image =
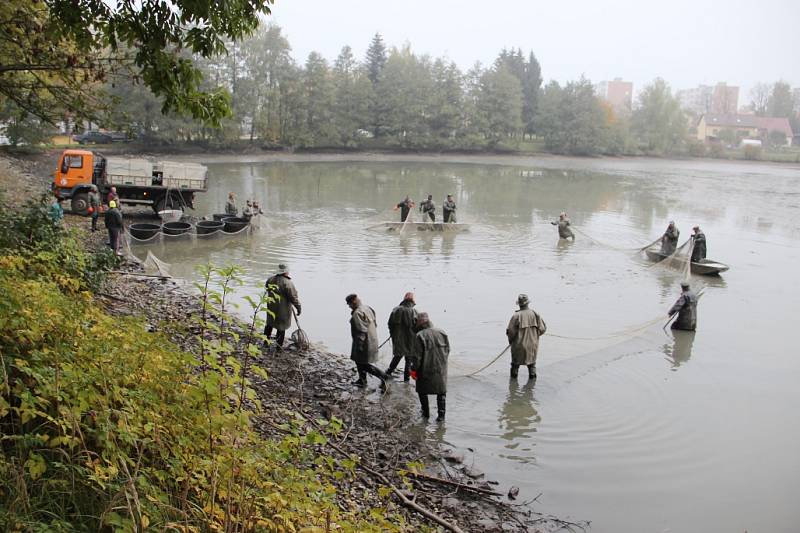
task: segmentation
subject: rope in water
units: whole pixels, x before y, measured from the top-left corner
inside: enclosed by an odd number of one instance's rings
[[[570,226],[571,229],[585,237],[596,244],[615,250],[619,251],[630,252],[640,252],[659,242],[661,239],[660,237],[652,242],[643,247],[635,248],[623,248],[611,245],[607,243],[598,240],[574,226]]]

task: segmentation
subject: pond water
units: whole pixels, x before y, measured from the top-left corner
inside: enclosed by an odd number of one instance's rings
[[[228,192],[260,200],[266,213],[261,230],[251,235],[198,242],[180,241],[133,247],[138,256],[149,250],[171,265],[172,275],[194,279],[194,265],[208,261],[242,266],[246,282],[237,295],[255,294],[280,262],[288,262],[303,305],[302,326],[311,338],[335,352],[349,353],[349,312],[343,297],[353,291],[377,311],[381,341],[388,336],[385,319],[407,290],[416,292],[418,305],[449,335],[452,348],[446,425],[429,424],[429,436],[475,452],[467,457],[505,490],[512,484],[521,487],[521,499],[537,498],[541,512],[592,521],[592,532],[792,532],[800,530],[800,416],[800,359],[789,334],[800,318],[797,269],[800,262],[800,169],[783,166],[692,161],[539,159],[476,157],[367,157],[357,161],[335,156],[249,162],[243,158],[209,158],[211,189],[199,198],[198,213],[220,212]],[[697,334],[664,332],[667,310],[679,295],[680,273],[650,263],[630,251],[656,239],[674,219],[684,241],[698,223],[708,237],[709,257],[732,266],[721,278],[692,277],[696,290],[704,287]],[[508,379],[508,355],[475,377],[463,377],[487,363],[505,347],[505,328],[521,292],[527,293],[552,334],[542,337],[536,385]],[[386,232],[365,229],[380,222],[400,220],[391,207],[409,193],[416,201],[432,193],[441,217],[441,202],[448,192],[456,197],[459,221],[472,225],[468,233]],[[560,241],[552,224],[560,211],[567,211],[578,234],[574,243]],[[387,398],[414,394],[400,382]],[[389,361],[388,345],[382,353],[381,367]]]

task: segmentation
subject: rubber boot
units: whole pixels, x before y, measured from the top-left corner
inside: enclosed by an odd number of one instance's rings
[[[427,395],[423,394],[419,394],[420,403],[421,407],[421,414],[423,418],[427,419],[430,417],[429,404],[429,400]]]
[[[534,380],[537,378],[537,374],[535,364],[530,364],[532,365],[528,365],[528,371],[529,379]]]
[[[437,421],[440,422],[445,420],[446,402],[446,397],[443,393],[437,396]]]
[[[355,381],[351,384],[361,388],[367,387],[366,386],[367,382],[366,373],[365,371],[359,368],[358,371],[358,379]]]
[[[510,376],[512,378],[517,378],[518,376],[519,365],[515,365],[513,364],[511,365]]]
[[[389,366],[386,370],[385,373],[389,375],[392,375],[394,371],[397,367],[399,363],[402,358],[401,356],[394,356],[391,361]]]
[[[405,363],[404,367],[403,380],[406,384],[410,381],[410,363],[407,357]]]

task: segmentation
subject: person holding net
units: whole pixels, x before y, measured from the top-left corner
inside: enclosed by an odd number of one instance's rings
[[[415,203],[410,198],[407,194],[404,199],[400,202],[393,208],[395,211],[400,210],[401,212],[401,222],[405,222],[407,219],[412,208],[415,207]]]
[[[562,212],[559,216],[559,220],[550,223],[557,226],[558,232],[560,239],[570,239],[575,240],[575,236],[570,227],[571,224],[566,212]]]
[[[706,259],[707,253],[707,244],[705,235],[699,226],[694,226],[692,238],[693,241],[691,262],[701,262]]]
[[[518,309],[510,319],[506,332],[507,339],[511,348],[511,363],[510,378],[517,378],[520,366],[527,366],[529,379],[533,380],[537,378],[536,365],[539,343],[539,337],[545,333],[547,328],[545,322],[536,312],[529,308],[529,297],[525,294],[520,294],[517,299]]]
[[[275,341],[278,350],[282,349],[285,339],[285,332],[291,326],[292,318],[292,305],[296,310],[297,315],[301,315],[301,306],[296,288],[289,274],[289,267],[285,264],[279,264],[277,273],[267,280],[265,286],[271,297],[268,306],[267,320],[263,334],[270,339],[273,329],[277,330]]]
[[[677,248],[680,232],[676,226],[674,221],[670,221],[666,230],[661,239],[661,253],[666,256],[673,254]]]
[[[695,331],[697,323],[697,309],[698,297],[696,293],[692,291],[688,280],[681,283],[682,294],[668,312],[668,316],[672,317],[677,314],[677,319],[672,323],[671,328],[676,330]]]

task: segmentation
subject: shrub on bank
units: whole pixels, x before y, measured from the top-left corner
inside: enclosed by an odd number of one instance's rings
[[[76,238],[53,226],[40,205],[0,217],[0,472],[0,531],[139,531],[149,528],[161,531],[389,531],[401,528],[374,510],[344,510],[337,504],[334,478],[352,474],[353,464],[343,465],[317,450],[327,436],[305,430],[302,418],[287,411],[283,416],[286,438],[272,441],[262,439],[252,428],[254,413],[241,407],[243,398],[256,405],[255,396],[234,360],[208,361],[201,368],[197,357],[178,348],[163,334],[147,332],[143,320],[110,316],[97,306],[89,291],[100,282],[99,267],[105,259],[83,252]]]

